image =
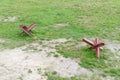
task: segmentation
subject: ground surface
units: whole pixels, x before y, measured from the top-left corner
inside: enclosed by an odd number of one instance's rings
[[[0,79],[5,80],[25,80],[36,79],[60,80],[120,80],[119,75],[120,77],[120,17],[120,0],[11,0],[13,1],[7,0],[1,0],[0,5],[0,63]],[[82,38],[87,38],[93,41],[97,37],[106,44],[103,48],[104,48],[101,53],[100,59],[96,59],[95,55],[94,50],[89,50],[87,45],[81,42]],[[31,37],[26,35],[20,36],[21,31],[18,26],[22,24],[29,27],[32,23],[36,23],[37,25],[32,31],[33,36]]]
[[[68,78],[76,76],[85,76],[84,80],[85,79],[92,79],[93,75],[95,78],[95,76],[102,80],[114,80],[114,77],[110,76],[103,77],[97,74],[100,73],[94,69],[94,71],[90,71],[89,69],[82,67],[78,64],[78,62],[80,58],[64,58],[60,53],[59,54],[55,48],[58,45],[63,44],[66,42],[70,41],[71,40],[63,39],[55,39],[53,40],[48,40],[40,41],[36,41],[30,44],[20,47],[12,49],[2,50],[0,53],[0,80],[36,80],[48,80],[48,75],[47,77],[46,73],[49,74],[54,73],[54,75],[64,78]],[[120,46],[117,44],[111,44],[110,42],[106,44],[108,49],[109,49],[114,52],[119,52],[118,49],[119,51]],[[119,61],[120,55],[116,54],[116,57]],[[6,43],[4,42],[6,41],[1,39],[0,42],[2,43]],[[115,57],[111,58],[114,59],[115,59]],[[54,55],[58,54],[57,55],[57,56]]]
[[[36,80],[47,80],[47,75],[46,77],[45,73],[50,72],[56,71],[59,76],[64,77],[70,77],[76,75],[84,74],[88,75],[92,75],[91,71],[88,70],[79,66],[75,59],[65,58],[60,55],[58,56],[60,57],[55,57],[51,55],[49,55],[49,53],[53,53],[58,54],[54,48],[57,45],[61,43],[63,43],[67,41],[66,39],[59,39],[55,40],[49,41],[44,41],[41,43],[47,46],[44,46],[39,43],[38,42],[23,46],[23,47],[16,48],[11,50],[4,50],[0,52],[0,79],[3,80]],[[1,42],[3,42],[2,39]]]

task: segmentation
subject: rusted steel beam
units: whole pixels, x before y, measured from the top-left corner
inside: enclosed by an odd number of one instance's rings
[[[103,43],[99,43],[95,45],[90,47],[90,49],[93,49],[97,47],[101,47],[99,48],[102,49],[102,46],[106,45]]]
[[[33,23],[34,24],[32,24],[26,29],[29,31],[30,31],[37,25]]]
[[[85,38],[83,38],[83,41],[87,43],[92,46],[95,44],[91,41]]]
[[[99,58],[100,56],[100,49],[98,45],[96,48],[96,57]],[[96,45],[99,44],[99,39],[97,38],[96,37],[95,42]]]

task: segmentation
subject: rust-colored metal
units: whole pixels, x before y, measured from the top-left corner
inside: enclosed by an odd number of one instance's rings
[[[101,47],[105,45],[104,43],[99,42],[99,39],[97,38],[96,37],[95,42],[93,42],[85,38],[84,37],[83,41],[88,44],[90,45],[90,49],[96,49],[96,57],[99,58],[100,58],[100,53]]]
[[[27,27],[23,25],[21,25],[19,26],[22,31],[21,35],[25,34],[24,33],[30,36],[32,36],[31,31],[36,25],[37,24],[32,23],[34,24],[32,24],[28,27]]]
[[[91,41],[85,38],[84,37],[83,41],[92,46],[95,44]]]
[[[100,56],[100,48],[99,47],[101,46],[94,47],[96,48],[96,57],[99,58]],[[97,37],[95,40],[95,45],[98,45],[99,41]]]

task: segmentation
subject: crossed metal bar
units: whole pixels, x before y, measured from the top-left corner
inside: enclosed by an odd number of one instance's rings
[[[96,37],[95,42],[93,42],[85,38],[84,37],[83,41],[91,46],[90,49],[96,49],[96,57],[99,58],[100,56],[100,49],[103,49],[101,47],[105,45],[104,43],[99,42],[99,39],[97,38]]]
[[[31,31],[36,25],[37,24],[32,23],[34,24],[32,24],[28,27],[27,27],[23,25],[21,25],[19,26],[22,31],[21,35],[25,34],[24,33],[30,36],[32,36]]]

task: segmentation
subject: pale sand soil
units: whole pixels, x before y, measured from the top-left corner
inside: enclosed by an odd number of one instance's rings
[[[44,74],[47,72],[51,72],[56,71],[58,76],[63,77],[70,77],[76,75],[81,75],[86,74],[84,75],[91,76],[92,74],[92,72],[87,69],[84,68],[79,66],[75,59],[67,58],[65,58],[58,53],[57,52],[55,48],[55,46],[61,44],[59,43],[63,43],[67,41],[66,39],[55,39],[57,40],[43,41],[39,43],[40,42],[35,42],[28,45],[22,46],[24,47],[20,47],[10,50],[4,50],[0,52],[0,80],[47,80],[47,76]],[[49,52],[50,54],[51,52],[57,54],[59,54],[59,57],[55,57],[51,55],[52,56],[48,56]],[[39,74],[38,68],[39,69],[41,70]]]
[[[67,23],[58,23],[60,24],[56,24],[52,27],[57,28],[61,28],[69,26],[69,24]]]
[[[0,21],[3,22],[13,22],[17,20],[17,17],[15,16],[3,17],[5,16],[0,16]]]
[[[76,60],[78,59],[69,58],[65,58],[57,52],[56,48],[55,50],[56,45],[58,45],[62,43],[64,44],[66,42],[71,40],[63,39],[53,39],[53,40],[46,41],[48,40],[40,41],[36,41],[27,45],[13,49],[9,49],[1,51],[0,54],[0,80],[47,80],[47,75],[46,77],[45,73],[57,72],[57,74],[55,75],[62,77],[67,77],[65,78],[71,77],[77,75],[85,75],[86,77],[86,79],[90,79],[91,77],[95,76],[99,78],[101,78],[101,80],[114,80],[114,77],[109,76],[102,78],[104,77],[99,76],[99,72],[95,70],[92,72],[89,70],[84,68],[79,65],[78,64]],[[118,53],[115,55],[118,60],[120,58],[119,53],[120,55],[120,44],[116,42],[111,42],[106,40],[102,40],[107,44],[105,46],[110,50],[115,53]],[[0,43],[4,43],[7,42],[3,39],[0,39]],[[84,43],[82,44],[79,45],[81,46],[86,46],[86,44]],[[54,54],[60,55],[58,57],[54,57]],[[48,54],[53,53],[50,55]]]

